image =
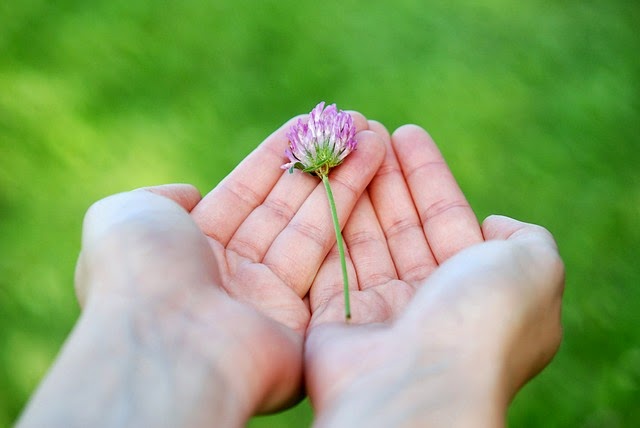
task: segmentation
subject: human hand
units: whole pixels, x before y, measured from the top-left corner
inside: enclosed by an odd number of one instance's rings
[[[365,425],[370,426],[409,426],[429,424],[451,426],[494,426],[503,423],[506,406],[519,388],[550,361],[560,342],[560,305],[564,271],[552,238],[544,229],[502,217],[489,217],[481,228],[434,143],[424,131],[414,126],[401,127],[391,140],[382,126],[372,122],[369,127],[385,137],[388,145],[385,162],[355,208],[343,232],[351,269],[353,325],[343,324],[339,270],[334,250],[326,259],[309,293],[312,316],[306,343],[305,366],[307,389],[317,414],[319,426]]]
[[[96,203],[86,215],[76,281],[77,294],[84,309],[81,318],[57,362],[22,417],[21,425],[62,425],[108,423],[151,426],[207,425],[234,426],[243,424],[255,411],[270,411],[296,400],[301,388],[303,340],[309,317],[308,305],[303,298],[335,238],[323,186],[313,177],[301,174],[290,175],[280,169],[286,145],[287,124],[274,133],[203,199],[193,187],[185,185],[163,186],[116,195]],[[330,175],[340,216],[343,223],[383,160],[384,144],[375,133],[366,130],[368,122],[355,112],[360,149]]]
[[[197,205],[190,214],[206,235],[218,268],[221,286],[230,297],[274,321],[277,329],[267,335],[264,326],[255,329],[254,335],[244,341],[244,345],[252,349],[252,376],[267,374],[274,385],[264,393],[264,403],[257,408],[262,411],[269,411],[287,404],[301,387],[303,343],[310,315],[306,296],[318,269],[335,241],[331,217],[323,185],[314,177],[302,173],[290,174],[280,168],[288,142],[285,135],[296,117],[273,134]],[[358,150],[349,156],[349,161],[334,170],[330,176],[341,224],[345,222],[357,200],[373,177],[384,157],[384,144],[377,134],[368,130],[368,122],[360,113],[352,112],[357,131]],[[296,340],[294,346],[283,347],[277,336],[294,333]],[[273,391],[286,391],[278,394]],[[278,352],[272,353],[274,347]]]

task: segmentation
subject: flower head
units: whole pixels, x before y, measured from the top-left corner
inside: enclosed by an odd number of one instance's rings
[[[355,128],[352,116],[342,110],[338,111],[336,105],[332,104],[324,108],[325,102],[320,102],[311,112],[306,123],[300,119],[292,126],[287,134],[289,141],[289,146],[285,153],[290,162],[282,165],[282,169],[288,169],[290,173],[295,169],[321,176],[326,176],[330,169],[340,164],[349,153],[356,149]]]

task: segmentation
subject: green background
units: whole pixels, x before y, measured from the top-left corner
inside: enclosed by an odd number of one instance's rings
[[[291,116],[309,111],[319,101],[337,102],[340,108],[358,110],[392,128],[411,121],[428,129],[440,146],[479,218],[496,212],[546,226],[556,235],[568,271],[564,311],[565,338],[559,354],[547,370],[520,393],[509,414],[512,426],[625,427],[640,421],[640,273],[637,260],[640,250],[640,6],[637,1],[407,1],[275,1],[9,0],[0,2],[0,426],[11,424],[54,358],[79,313],[71,285],[83,214],[92,202],[107,195],[137,187],[168,182],[190,182],[206,193],[268,134]],[[287,413],[252,420],[251,426],[309,426],[312,415],[306,402]]]

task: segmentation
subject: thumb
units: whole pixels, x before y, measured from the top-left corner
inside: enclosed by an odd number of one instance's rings
[[[485,241],[501,240],[533,241],[548,246],[555,251],[557,251],[557,246],[553,237],[549,231],[541,226],[523,222],[505,216],[497,215],[491,215],[485,219],[482,225],[482,231]]]
[[[149,293],[152,286],[158,292],[169,283],[180,284],[186,281],[204,283],[213,273],[211,263],[206,262],[211,259],[211,251],[203,234],[187,213],[193,199],[193,192],[174,192],[182,188],[161,187],[148,190],[144,189],[113,195],[97,202],[90,207],[84,218],[82,237],[82,246],[76,269],[76,293],[82,307],[94,285],[99,285],[101,290],[128,293],[133,286],[141,288],[137,292]],[[176,195],[177,202],[169,198]]]

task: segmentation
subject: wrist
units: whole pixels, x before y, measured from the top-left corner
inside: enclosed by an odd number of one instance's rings
[[[397,340],[393,358],[355,379],[326,405],[318,416],[317,426],[369,426],[373,427],[434,426],[452,427],[483,426],[492,427],[503,426],[506,412],[506,402],[504,397],[500,364],[456,349],[438,348],[423,349],[411,343]]]
[[[63,426],[83,425],[88,426],[128,425],[133,426],[200,426],[216,421],[217,426],[240,426],[248,419],[251,405],[231,382],[224,361],[224,346],[214,338],[209,338],[205,346],[199,345],[177,325],[172,324],[172,314],[158,319],[158,308],[145,307],[123,298],[101,296],[100,300],[93,298],[88,300],[82,315],[48,375],[32,399],[21,420],[23,426]],[[213,352],[218,352],[219,358],[211,358]]]

